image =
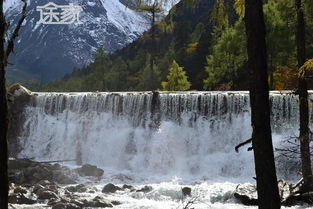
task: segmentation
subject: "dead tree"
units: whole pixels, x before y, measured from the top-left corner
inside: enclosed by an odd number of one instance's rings
[[[263,9],[263,1],[259,0],[245,0],[245,23],[247,38],[248,64],[250,71],[251,80],[250,85],[251,120],[252,122],[252,146],[254,151],[256,178],[257,182],[258,204],[260,209],[279,209],[281,204],[279,195],[274,157],[271,131],[270,118],[269,88],[267,66],[267,52],[265,36],[266,36]]]
[[[6,85],[5,72],[5,68],[8,63],[8,58],[10,54],[14,51],[14,43],[17,37],[22,24],[26,16],[26,10],[27,4],[26,0],[22,0],[24,4],[21,16],[12,34],[7,43],[5,43],[5,38],[7,33],[8,27],[3,11],[3,4],[4,0],[0,0],[0,36],[1,40],[0,45],[0,209],[8,209],[8,191],[9,187],[8,178],[8,146],[7,137],[9,122],[8,111],[7,96]]]

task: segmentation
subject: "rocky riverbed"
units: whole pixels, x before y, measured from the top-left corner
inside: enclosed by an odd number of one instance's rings
[[[11,209],[33,209],[37,208],[66,209],[93,208],[182,208],[212,208],[216,209],[227,208],[239,209],[240,208],[256,208],[257,200],[257,196],[255,186],[251,184],[216,183],[212,184],[204,182],[197,182],[188,185],[180,183],[177,181],[159,183],[153,182],[149,184],[139,184],[129,176],[122,174],[111,176],[107,174],[100,168],[89,164],[70,168],[57,163],[36,162],[26,159],[10,159],[9,164],[10,168],[9,173],[11,183],[10,187],[9,200]],[[312,194],[290,196],[292,186],[281,180],[279,183],[283,204],[287,206],[294,205],[290,208],[310,208]]]

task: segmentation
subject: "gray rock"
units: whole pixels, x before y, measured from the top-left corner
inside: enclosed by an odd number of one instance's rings
[[[66,175],[64,170],[62,169],[60,170],[53,170],[52,173],[53,175],[52,180],[60,184],[74,184],[78,183],[69,175]]]
[[[115,184],[108,183],[110,184],[105,185],[102,191],[102,193],[114,193],[119,190],[121,190],[121,188],[117,186],[113,185]]]
[[[11,194],[13,195],[9,195],[9,200],[8,198],[9,203],[16,204],[33,204],[37,203],[37,201],[26,197],[25,198],[24,194]]]
[[[241,184],[243,185],[238,185],[234,194],[234,197],[239,200],[242,204],[251,206],[254,205],[258,205],[257,194],[256,186],[251,184]]]
[[[111,203],[114,205],[121,205],[122,203],[118,201],[112,201]]]
[[[182,193],[184,197],[187,196],[191,196],[191,188],[189,187],[183,187],[182,189]]]
[[[35,193],[35,195],[38,191],[38,190],[46,188],[40,184],[35,184],[33,188],[33,193]]]
[[[138,190],[135,191],[138,192],[142,192],[147,193],[152,191],[154,189],[150,186],[144,186],[144,187]]]
[[[133,190],[135,188],[133,186],[124,184],[122,188],[125,189]]]
[[[89,201],[85,201],[84,205],[83,206],[83,207],[87,207],[98,208],[98,207],[105,208],[107,207],[112,208],[113,206],[112,204],[105,202],[102,198],[97,196],[97,198],[96,196],[93,200]]]
[[[14,188],[14,193],[18,193],[25,194],[27,193],[27,189],[23,187],[19,186],[18,186]]]
[[[41,189],[37,191],[38,200],[39,199],[50,199],[54,198],[58,199],[59,198],[57,194],[54,192],[50,190],[46,189]]]
[[[85,185],[81,184],[80,185],[74,186],[70,186],[66,188],[69,192],[77,192],[82,193],[87,191],[87,187]]]
[[[91,165],[89,164],[85,164],[87,165],[83,165],[82,167],[77,169],[77,170],[79,174],[79,175],[83,176],[87,176],[100,177],[104,174],[104,171],[96,166]]]
[[[52,183],[48,180],[42,180],[37,183],[43,186],[46,186],[54,184]]]
[[[61,202],[56,204],[51,208],[54,209],[80,209],[81,207],[72,203],[63,203]]]

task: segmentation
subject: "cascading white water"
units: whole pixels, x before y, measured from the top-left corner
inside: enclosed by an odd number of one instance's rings
[[[79,159],[84,163],[94,164],[107,170],[134,173],[144,176],[159,176],[167,177],[178,176],[183,178],[208,179],[246,179],[254,176],[253,153],[243,148],[239,154],[234,151],[235,146],[251,137],[251,129],[249,99],[248,92],[208,92],[164,93],[139,92],[137,93],[32,93],[30,104],[25,107],[24,113],[26,120],[23,125],[23,132],[19,133],[19,141],[22,148],[19,157],[26,157],[41,160]],[[273,140],[275,146],[280,146],[281,141],[288,137],[298,135],[298,97],[288,92],[271,92]],[[279,175],[288,175],[288,170],[282,161],[278,163]],[[312,110],[309,117],[313,118]],[[309,98],[313,100],[312,93]]]

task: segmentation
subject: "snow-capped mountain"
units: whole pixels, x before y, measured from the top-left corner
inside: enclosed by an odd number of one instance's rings
[[[28,8],[28,14],[19,35],[15,48],[16,54],[11,57],[10,62],[15,64],[7,70],[12,80],[12,73],[25,73],[30,74],[43,81],[51,80],[62,77],[67,73],[71,72],[74,67],[80,67],[91,61],[94,55],[95,50],[102,44],[106,51],[110,53],[137,39],[145,30],[149,29],[149,20],[143,14],[128,8],[120,0],[30,0]],[[76,22],[69,25],[53,25],[37,24],[41,14],[36,9],[37,6],[42,6],[50,2],[52,2],[58,5],[68,5],[71,3],[81,6],[83,10],[80,14],[80,18],[81,24]],[[5,5],[6,17],[11,24],[13,28],[19,17],[22,5],[20,0],[7,0]]]

